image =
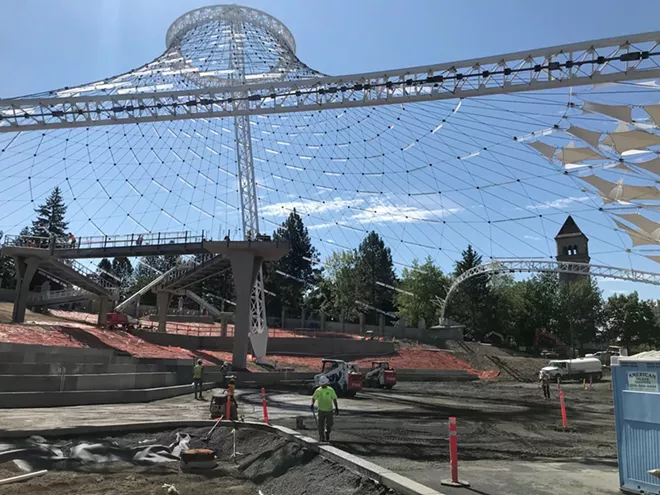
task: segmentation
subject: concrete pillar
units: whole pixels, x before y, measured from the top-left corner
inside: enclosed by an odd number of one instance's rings
[[[12,321],[18,323],[24,322],[30,283],[34,276],[39,265],[39,259],[35,258],[30,258],[14,257],[15,264],[16,286],[16,293],[14,306],[12,314]]]
[[[281,314],[281,321],[280,325],[282,329],[285,329],[286,327],[286,308],[282,307]]]
[[[102,326],[106,324],[107,318],[107,314],[111,308],[111,300],[101,296],[98,300],[98,309],[99,307],[97,325]]]
[[[379,317],[379,329],[380,335],[384,337],[385,333],[385,318],[383,314],[380,314]]]
[[[226,316],[222,316],[221,321],[221,336],[223,337],[227,337],[228,325],[228,317]]]
[[[304,308],[302,308],[301,315],[301,328],[306,328],[306,321],[305,323],[306,317],[306,312]]]
[[[164,333],[166,332],[167,314],[168,309],[171,302],[172,297],[172,293],[164,291],[158,291],[157,294],[157,303],[158,325],[158,331]]]
[[[325,328],[326,316],[324,312],[321,312],[320,317],[320,327],[321,331],[325,331]]]
[[[364,333],[365,331],[365,315],[364,313],[360,313],[359,316],[359,331],[360,333]]]
[[[231,264],[236,295],[234,343],[232,363],[233,369],[245,369],[247,364],[247,356],[249,340],[249,334],[251,326],[251,295],[258,272],[262,262],[261,258],[255,257],[253,253],[246,251],[236,251],[229,254]]]

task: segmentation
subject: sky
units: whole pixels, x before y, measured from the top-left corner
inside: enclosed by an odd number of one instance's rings
[[[449,2],[437,0],[397,2],[386,0],[343,1],[323,2],[311,0],[254,1],[244,0],[244,5],[266,11],[284,23],[296,38],[298,57],[309,66],[323,73],[334,75],[375,71],[451,61],[655,30],[660,12],[660,3],[656,1],[631,1],[623,8],[620,2],[601,0],[538,2],[519,0]],[[200,1],[125,0],[60,0],[24,0],[0,3],[0,18],[5,20],[0,36],[0,98],[33,93],[91,82],[133,69],[157,57],[164,51],[166,29],[180,14],[209,4]],[[608,280],[600,282],[605,296],[637,289],[645,297],[660,298],[660,292],[655,287]],[[529,245],[551,236],[556,232],[518,232],[516,237]],[[450,201],[443,205],[443,211],[431,210],[438,215],[460,207]],[[583,201],[583,196],[573,196],[574,204]],[[399,261],[410,263],[410,256],[404,256]],[[445,259],[445,269],[452,269]]]

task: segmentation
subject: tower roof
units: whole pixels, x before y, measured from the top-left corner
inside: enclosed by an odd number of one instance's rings
[[[588,239],[580,229],[577,225],[573,218],[569,215],[558,233],[555,238],[556,239],[566,237],[573,237],[582,236],[588,240]]]

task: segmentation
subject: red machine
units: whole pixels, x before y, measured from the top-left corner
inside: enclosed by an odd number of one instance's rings
[[[383,387],[389,389],[393,388],[397,382],[397,378],[395,370],[391,368],[388,362],[384,361],[379,362],[375,360],[372,364],[371,369],[366,376],[366,385],[370,387]]]
[[[128,329],[134,329],[136,321],[133,318],[123,313],[110,312],[112,313],[107,313],[106,318],[105,328],[112,330],[117,328]]]

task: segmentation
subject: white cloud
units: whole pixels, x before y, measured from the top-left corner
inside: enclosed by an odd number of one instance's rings
[[[339,198],[323,201],[290,201],[277,203],[266,205],[261,207],[261,214],[265,216],[275,217],[276,216],[286,216],[295,208],[297,212],[303,215],[316,215],[336,211],[344,210],[351,206],[358,206],[364,203],[363,199],[346,200]]]
[[[525,206],[525,209],[539,209],[543,210],[548,209],[558,209],[565,208],[571,205],[577,203],[587,202],[591,198],[588,196],[580,196],[578,197],[574,197],[562,198],[533,205]]]
[[[405,205],[376,205],[368,211],[361,211],[353,216],[351,220],[361,223],[375,222],[384,223],[408,223],[425,220],[444,217],[445,215],[458,212],[461,208],[447,208],[431,210],[423,209]]]
[[[541,239],[541,238],[529,235],[526,235],[522,236],[526,239],[528,239],[534,241],[540,241]]]
[[[608,294],[611,295],[625,295],[629,294],[633,292],[632,290],[620,290],[616,289],[618,290],[610,290]]]
[[[369,223],[411,223],[421,221],[438,219],[463,210],[455,206],[443,208],[423,208],[402,204],[392,204],[379,197],[367,197],[367,199],[360,199],[346,200],[338,197],[331,200],[322,201],[288,201],[271,204],[261,207],[261,214],[268,217],[277,217],[286,216],[295,208],[297,212],[304,216],[309,215],[320,223],[308,225],[309,229],[313,230],[336,226],[336,222],[346,225]],[[341,216],[331,214],[334,212],[344,212]]]

